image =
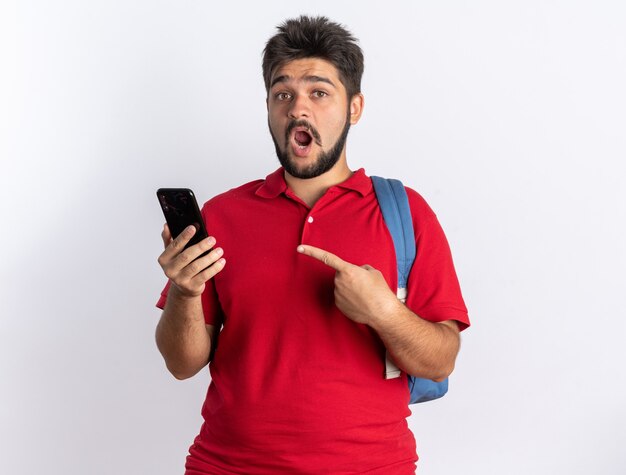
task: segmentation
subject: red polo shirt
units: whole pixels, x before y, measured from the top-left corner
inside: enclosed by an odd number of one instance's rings
[[[367,326],[350,321],[334,305],[333,287],[334,271],[322,263],[295,251],[301,242],[324,249],[356,265],[370,264],[382,272],[392,290],[396,288],[396,264],[392,241],[382,217],[370,179],[360,169],[344,182],[329,189],[311,209],[286,186],[281,168],[263,180],[254,181],[213,198],[201,209],[208,229],[226,253],[227,265],[208,285],[202,297],[206,323],[223,327],[210,369],[212,379],[202,411],[205,421],[187,459],[187,474],[223,474],[330,473],[412,474],[417,458],[414,439],[405,420],[409,414],[406,377],[384,380],[385,349],[376,333]],[[417,256],[408,283],[408,306],[418,315],[432,321],[457,320],[464,329],[469,322],[445,236],[433,212],[417,193],[407,188],[416,232]],[[166,289],[157,306],[164,307]]]

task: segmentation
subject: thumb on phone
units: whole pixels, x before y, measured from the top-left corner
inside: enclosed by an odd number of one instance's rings
[[[171,233],[167,224],[164,224],[163,230],[161,234],[165,249],[171,243],[172,239]]]

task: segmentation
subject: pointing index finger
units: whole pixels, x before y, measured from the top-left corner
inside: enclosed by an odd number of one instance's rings
[[[329,252],[313,246],[307,245],[299,245],[297,249],[298,252],[307,255],[316,259],[322,262],[337,271],[341,271],[346,269],[350,264],[337,256]]]

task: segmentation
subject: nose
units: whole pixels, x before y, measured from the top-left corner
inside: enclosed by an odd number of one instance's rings
[[[295,95],[290,104],[288,112],[289,117],[293,119],[297,119],[310,116],[310,106],[308,98],[306,95],[299,94]]]

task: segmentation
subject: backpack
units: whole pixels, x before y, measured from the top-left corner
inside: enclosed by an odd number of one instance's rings
[[[403,184],[398,180],[373,176],[371,177],[384,220],[392,237],[397,260],[398,276],[398,283],[397,296],[403,303],[406,301],[407,291],[406,287],[409,273],[416,255],[415,237],[407,194]],[[443,381],[439,382],[407,375],[410,398],[409,404],[419,403],[437,399],[445,395],[448,389],[448,377]],[[385,379],[400,377],[401,371],[387,355]]]

